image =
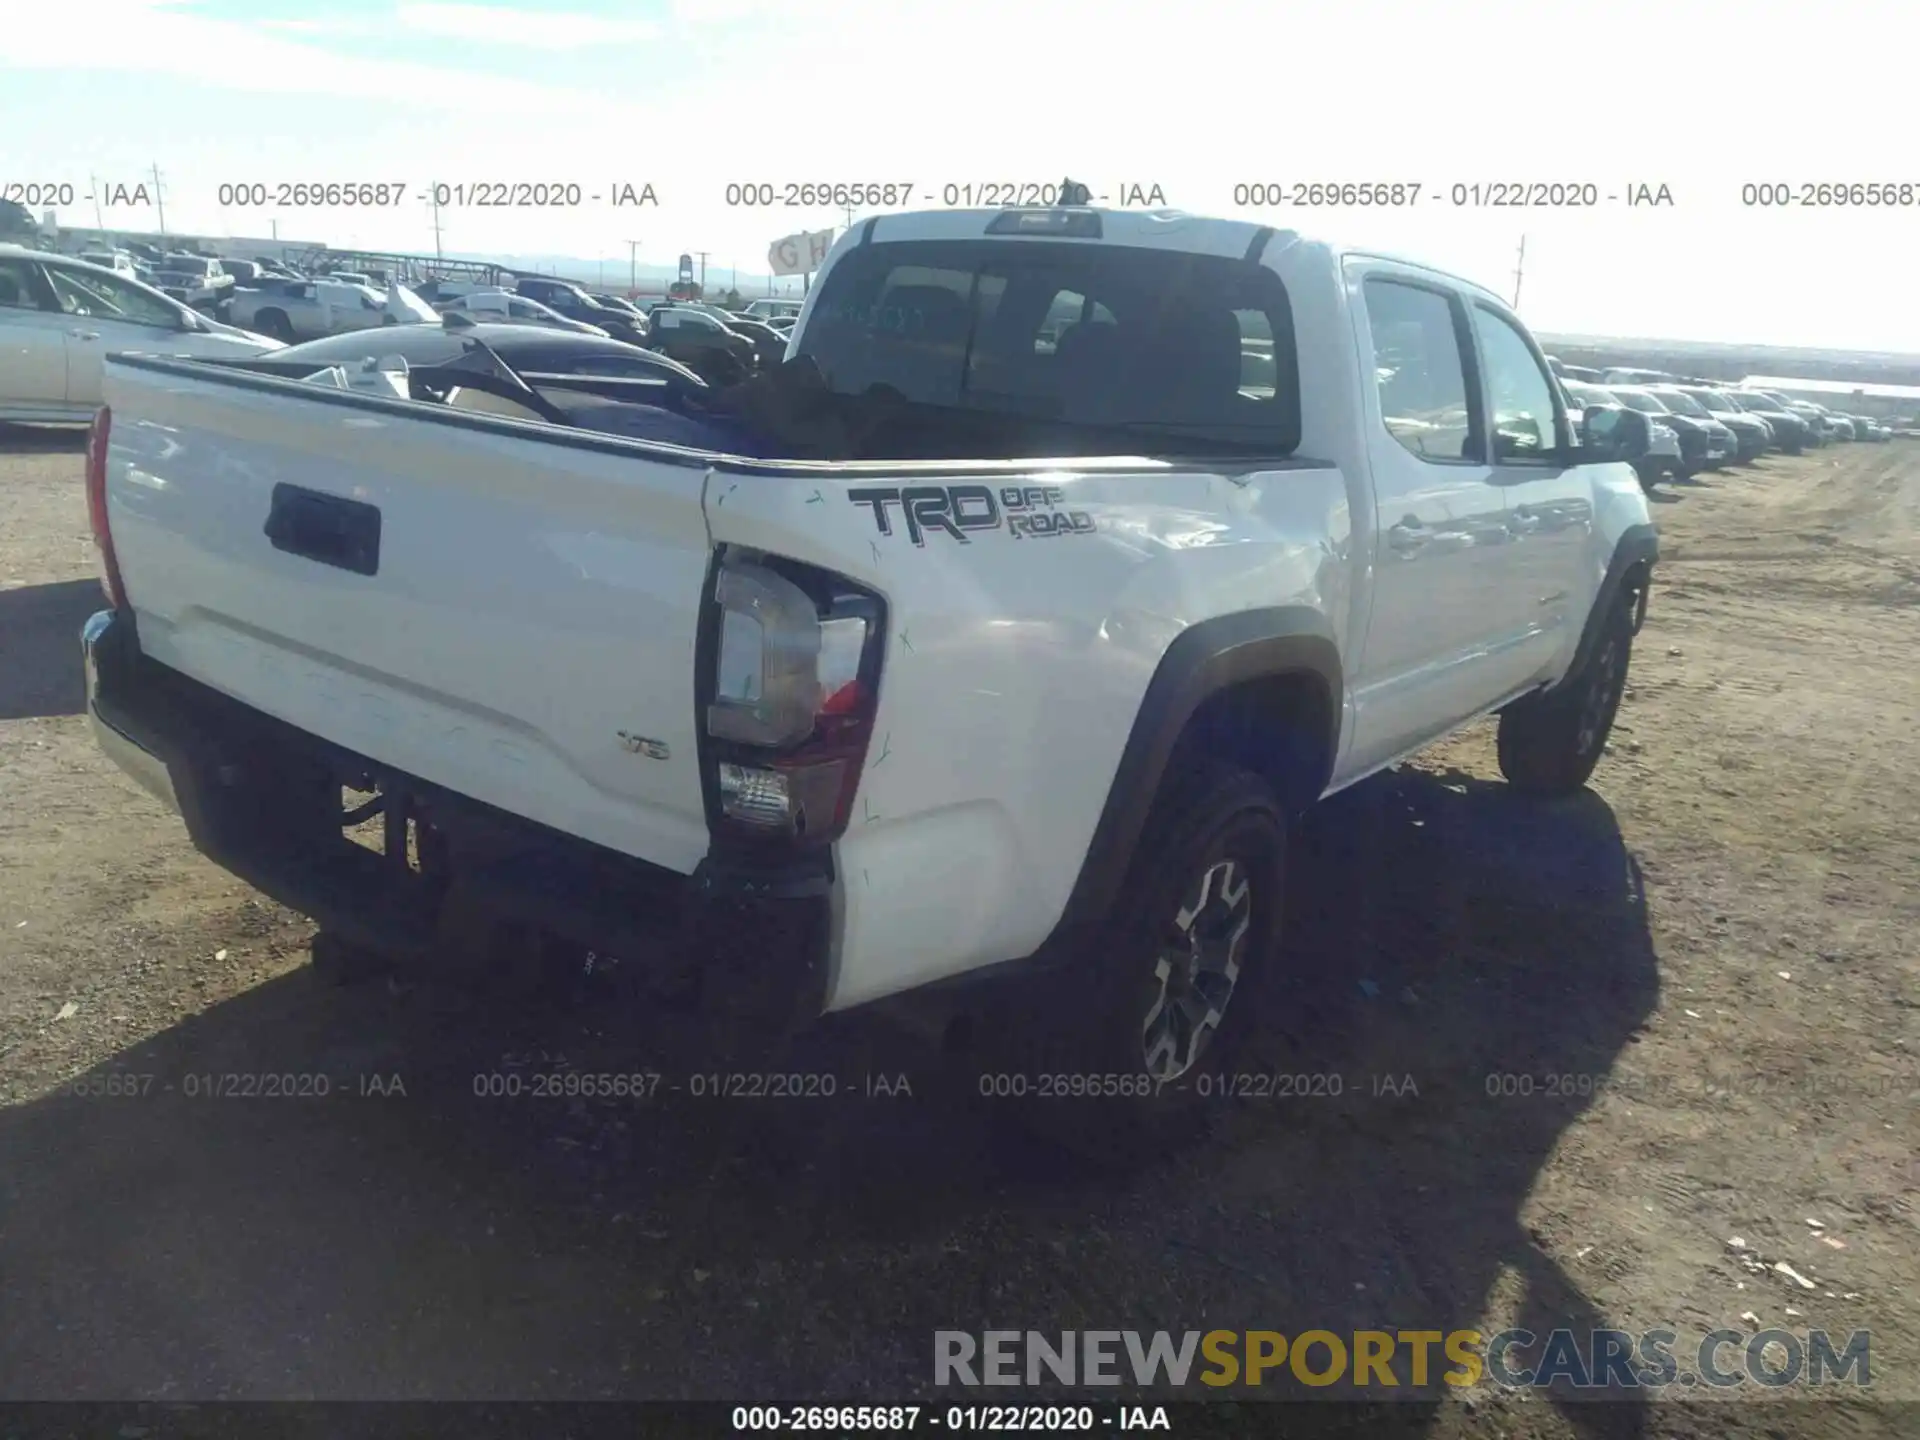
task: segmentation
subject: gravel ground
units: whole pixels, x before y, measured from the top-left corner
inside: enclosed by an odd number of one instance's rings
[[[1870,1330],[1876,1396],[1920,1402],[1915,933],[1920,850],[1920,446],[1854,445],[1713,476],[1658,497],[1665,556],[1619,724],[1590,794],[1553,806],[1523,805],[1500,786],[1486,725],[1322,807],[1296,845],[1294,919],[1265,1034],[1285,1069],[1342,1076],[1342,1094],[1224,1111],[1210,1143],[1124,1178],[1077,1173],[1018,1141],[990,1105],[943,1087],[906,1034],[871,1016],[840,1017],[809,1036],[793,1067],[842,1077],[833,1100],[715,1103],[668,1087],[716,1059],[690,1022],[633,1014],[596,989],[564,996],[378,982],[329,990],[305,968],[311,926],[211,867],[171,817],[95,752],[85,728],[75,634],[98,600],[75,447],[21,431],[0,440],[0,1395],[12,1398],[780,1398],[928,1395],[934,1329],[1626,1328]],[[1486,1396],[1468,1405],[1432,1386],[1395,1414],[1429,1435],[1723,1434],[1737,1413]],[[478,1097],[474,1075],[659,1071],[663,1087],[644,1102]],[[1920,1412],[1824,1405],[1802,1395],[1764,1408],[1768,1434],[1911,1434]],[[206,1098],[196,1077],[256,1073],[327,1076],[327,1098]],[[865,1077],[905,1075],[914,1095],[868,1096]]]

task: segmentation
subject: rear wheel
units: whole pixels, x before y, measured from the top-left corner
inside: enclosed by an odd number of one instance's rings
[[[287,343],[292,343],[294,335],[289,318],[281,311],[271,309],[261,312],[256,318],[256,324],[260,332],[271,338]]]
[[[1135,1164],[1181,1148],[1207,1134],[1216,1079],[1236,1051],[1253,1004],[1247,993],[1272,959],[1278,935],[1287,833],[1285,816],[1270,787],[1255,774],[1221,762],[1205,760],[1162,791],[1112,916],[1050,984],[1059,986],[1016,1042],[1009,1078],[1024,1126],[1081,1158],[1104,1164]]]
[[[1623,694],[1630,660],[1637,592],[1629,591],[1612,604],[1594,649],[1577,674],[1552,691],[1523,698],[1501,712],[1497,737],[1498,760],[1503,776],[1519,790],[1545,796],[1566,796],[1585,785],[1601,758]]]

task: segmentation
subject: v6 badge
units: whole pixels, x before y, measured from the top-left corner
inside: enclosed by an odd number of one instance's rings
[[[621,730],[616,732],[623,749],[630,753],[639,754],[655,760],[666,760],[670,758],[669,746],[664,742]]]

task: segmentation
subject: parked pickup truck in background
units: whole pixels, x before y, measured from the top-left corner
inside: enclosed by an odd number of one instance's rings
[[[115,356],[88,458],[89,501],[110,601],[84,634],[92,724],[108,753],[182,813],[197,844],[224,867],[320,922],[316,961],[445,954],[447,935],[516,925],[686,982],[749,1033],[910,992],[960,1010],[1008,987],[1037,987],[1002,1035],[1037,1070],[1133,1077],[1123,1095],[1049,1110],[1064,1140],[1111,1154],[1187,1130],[1195,1064],[1227,1064],[1248,1009],[1234,995],[1275,964],[1292,818],[1481,715],[1498,713],[1498,763],[1518,790],[1552,798],[1581,788],[1602,755],[1646,605],[1657,541],[1633,466],[1650,438],[1643,414],[1590,406],[1575,432],[1537,344],[1496,295],[1423,265],[1246,223],[1173,214],[1065,209],[884,215],[844,234],[812,287],[786,365],[818,377],[817,403],[844,421],[840,459],[763,460],[652,444],[208,363]],[[384,856],[342,835],[380,813]],[[1043,349],[1035,340],[1064,303],[1080,316]]]
[[[235,292],[235,281],[218,258],[182,252],[167,253],[155,268],[153,284],[165,293],[194,309],[224,321],[231,320],[226,309]]]
[[[319,338],[338,333],[400,323],[438,322],[438,314],[404,287],[391,285],[385,294],[364,284],[325,279],[311,281],[262,279],[255,288],[236,290],[230,313],[234,324],[288,343]]]

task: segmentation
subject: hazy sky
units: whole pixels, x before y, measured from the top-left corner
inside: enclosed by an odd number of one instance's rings
[[[558,0],[558,7],[362,0],[85,0],[73,6],[15,2],[0,34],[0,185],[134,183],[160,165],[169,230],[268,236],[430,252],[429,212],[414,199],[380,211],[220,208],[222,182],[403,181],[410,198],[432,183],[547,179],[605,193],[617,182],[654,185],[658,209],[442,210],[448,249],[618,257],[668,265],[681,251],[708,250],[713,267],[764,270],[767,244],[779,235],[843,222],[837,209],[728,208],[728,182],[905,181],[936,197],[949,184],[1082,178],[1099,190],[1158,183],[1170,204],[1389,247],[1469,275],[1511,296],[1517,245],[1527,237],[1521,311],[1537,329],[1920,351],[1920,157],[1914,153],[1912,1],[1832,0],[1823,5],[1374,0],[1189,0],[1179,5],[1112,0]],[[1417,181],[1423,202],[1412,211],[1250,210],[1233,202],[1239,182]],[[1743,184],[1821,181],[1908,183],[1916,202],[1904,209],[1748,208]],[[1594,182],[1599,208],[1550,211],[1454,207],[1452,188],[1509,181]],[[1670,187],[1672,207],[1636,210],[1603,198],[1641,184]],[[105,224],[152,228],[151,209],[105,211]],[[93,224],[91,204],[62,208],[67,223]]]

